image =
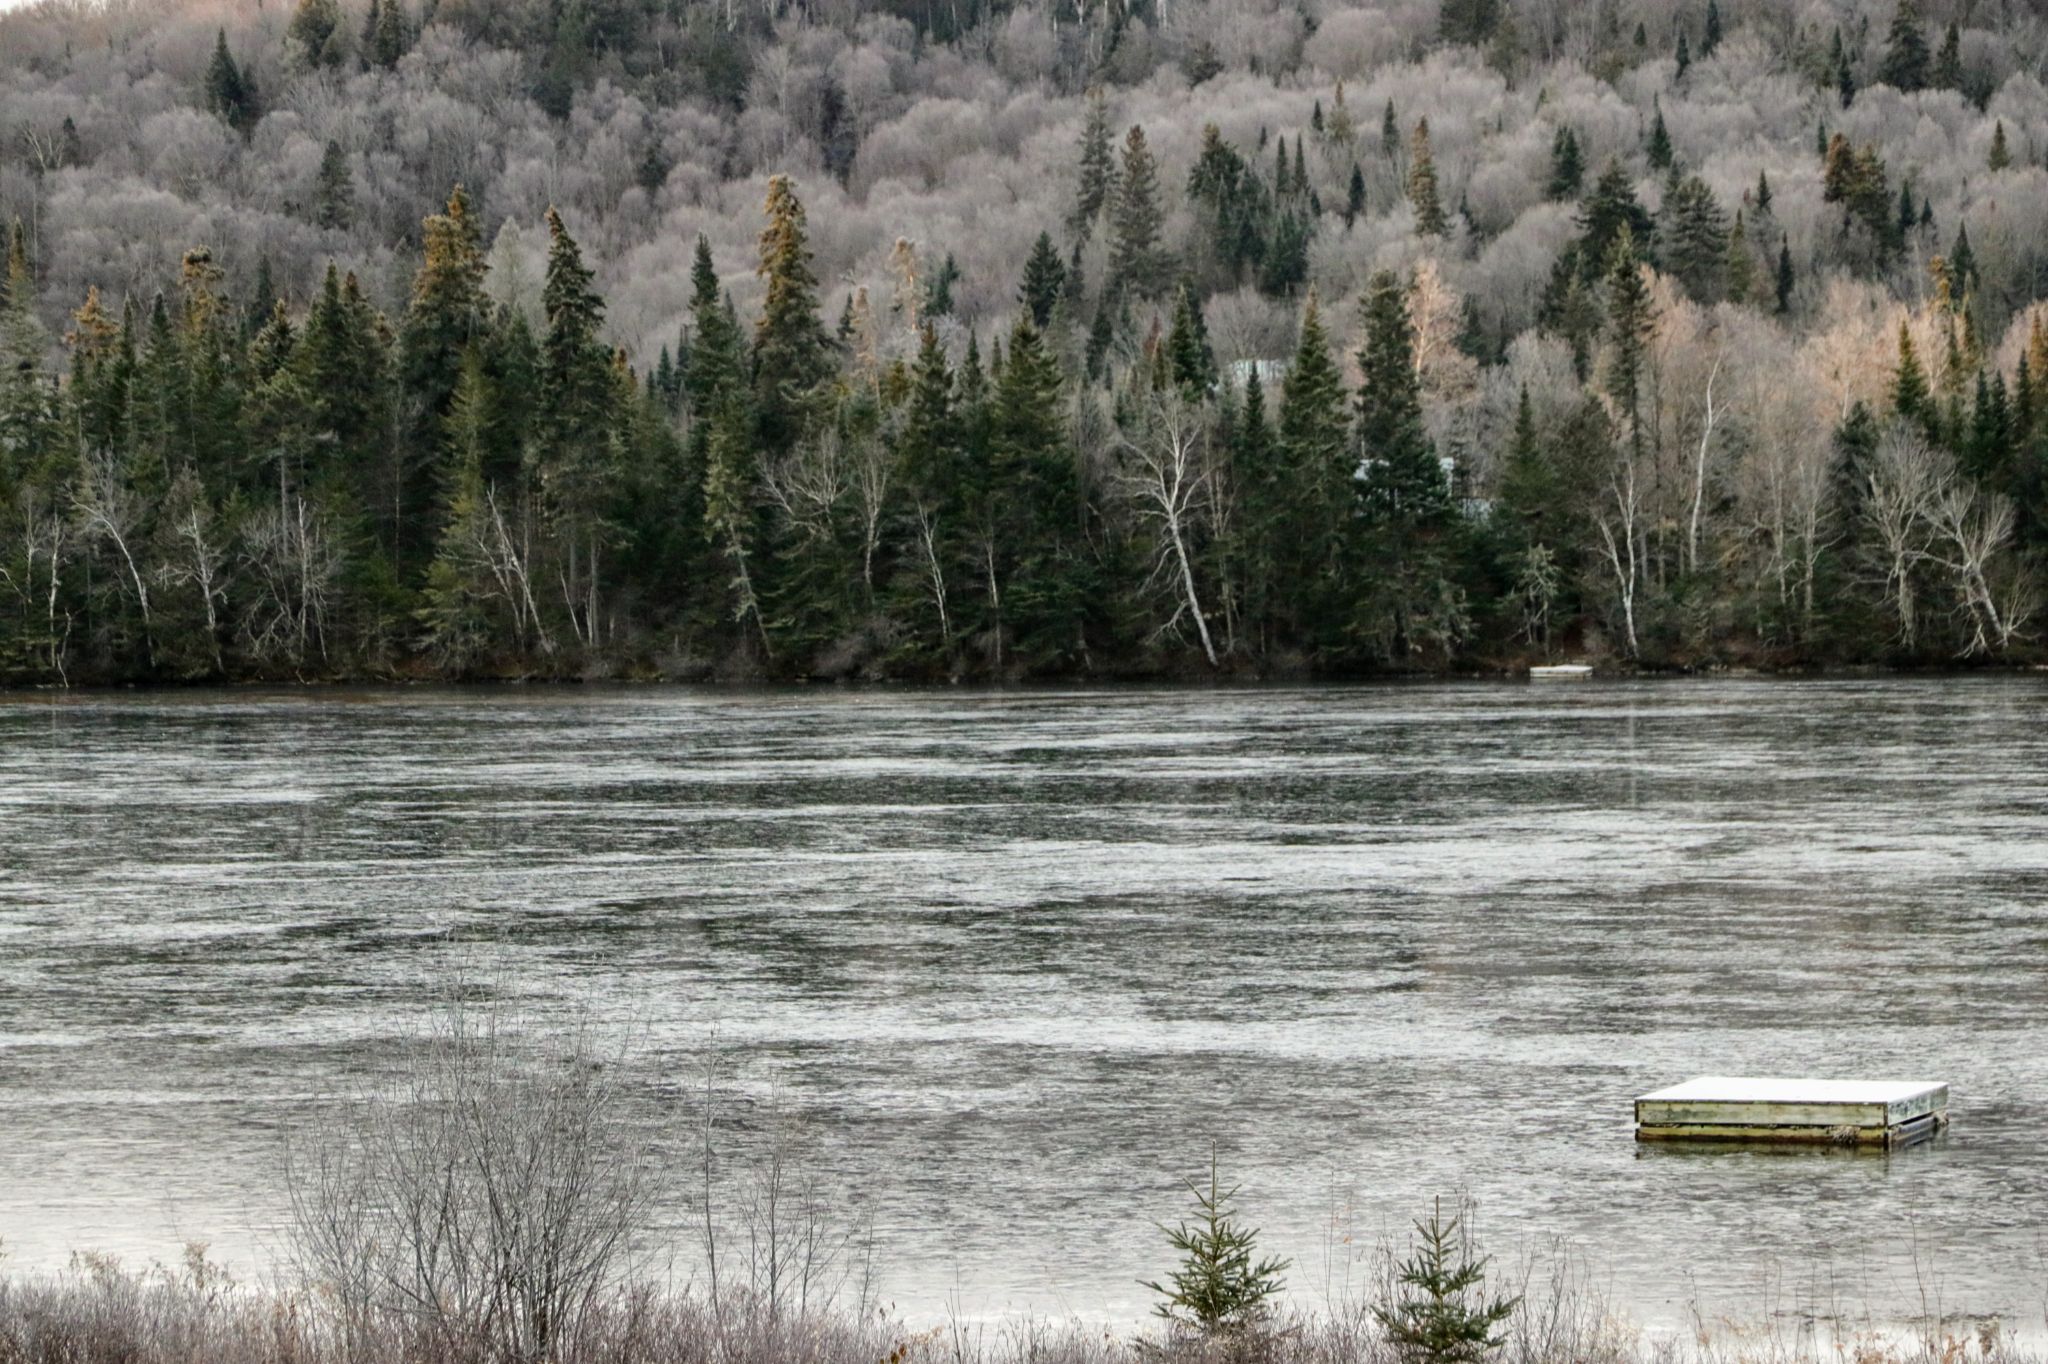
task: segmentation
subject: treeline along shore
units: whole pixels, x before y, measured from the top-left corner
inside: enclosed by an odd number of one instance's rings
[[[29,684],[355,678],[1324,676],[1498,668],[1570,655],[1639,666],[1930,664],[2034,659],[2048,526],[2048,331],[2038,299],[2048,123],[2037,23],[1903,3],[1828,21],[1764,5],[1494,5],[1311,7],[1250,48],[1251,0],[1201,0],[1060,20],[1031,6],[760,14],[731,6],[580,7],[571,19],[316,0],[227,26],[166,0],[120,12],[41,5],[10,15],[0,113],[22,130],[0,170],[0,209],[12,212],[0,319],[0,679]],[[1019,130],[918,168],[909,147],[1000,106]],[[128,215],[139,194],[176,225],[172,248]],[[429,176],[439,211],[401,217]]]

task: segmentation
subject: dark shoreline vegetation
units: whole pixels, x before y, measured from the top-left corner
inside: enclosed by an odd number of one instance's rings
[[[2048,332],[2039,303],[2048,190],[2044,31],[2017,8],[1861,0],[1808,16],[1757,0],[1278,7],[1266,1],[781,5],[316,1],[233,15],[177,0],[105,8],[48,1],[0,16],[0,211],[14,220],[0,306],[0,680],[25,684],[341,679],[1321,677],[1500,670],[1561,656],[1658,669],[2033,660],[2048,515]]]

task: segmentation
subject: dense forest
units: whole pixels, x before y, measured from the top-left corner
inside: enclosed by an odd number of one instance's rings
[[[2048,525],[2048,20],[2003,0],[811,0],[44,0],[0,17],[0,221],[11,222],[0,307],[0,679],[33,683],[339,677],[1293,675],[1500,666],[1569,655],[1664,667],[2031,659]]]

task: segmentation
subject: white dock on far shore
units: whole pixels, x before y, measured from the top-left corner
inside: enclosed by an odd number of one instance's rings
[[[1858,1081],[1711,1076],[1699,1078],[1641,1096],[1634,1102],[1638,1141],[1697,1141],[1774,1142],[1894,1147],[1932,1135],[1948,1123],[1948,1084],[1940,1081]]]

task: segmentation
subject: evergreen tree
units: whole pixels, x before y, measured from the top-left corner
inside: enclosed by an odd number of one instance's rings
[[[352,225],[354,214],[354,182],[347,158],[337,141],[330,140],[326,145],[316,179],[313,216],[315,225],[325,230],[346,230]]]
[[[1121,172],[1113,214],[1113,239],[1109,266],[1112,289],[1152,298],[1165,288],[1172,266],[1161,244],[1163,227],[1156,166],[1141,126],[1131,126],[1123,148]]]
[[[2011,165],[2011,157],[2003,121],[1995,122],[1993,138],[1987,157],[1987,168],[1994,172],[2005,170]]]
[[[1444,1219],[1439,1202],[1428,1219],[1415,1224],[1419,1243],[1413,1256],[1399,1265],[1398,1280],[1408,1292],[1394,1303],[1372,1309],[1400,1359],[1409,1364],[1483,1364],[1505,1340],[1495,1332],[1514,1313],[1520,1298],[1488,1299],[1481,1296],[1486,1258],[1474,1259],[1461,1234],[1459,1216]]]
[[[286,30],[288,45],[299,62],[307,66],[334,66],[340,64],[343,43],[339,9],[334,0],[299,0]]]
[[[1917,0],[1899,0],[1887,37],[1886,52],[1879,70],[1879,79],[1897,90],[1908,93],[1921,90],[1929,84],[1930,57]]]
[[[1085,239],[1091,232],[1094,224],[1116,197],[1116,174],[1108,112],[1102,91],[1098,87],[1089,93],[1087,118],[1081,140],[1079,183],[1076,202],[1069,224],[1078,238]]]
[[[1357,408],[1357,432],[1361,458],[1361,499],[1373,587],[1362,626],[1397,661],[1426,642],[1448,644],[1461,625],[1450,602],[1443,536],[1450,522],[1451,503],[1444,471],[1423,426],[1419,381],[1414,361],[1413,332],[1404,292],[1392,273],[1381,271],[1370,280],[1364,307],[1364,341],[1357,357],[1361,378]]]
[[[1901,321],[1898,334],[1898,358],[1891,392],[1892,406],[1895,416],[1925,428],[1936,426],[1938,416],[1931,391],[1907,325]]]
[[[1191,400],[1198,402],[1206,398],[1217,381],[1216,362],[1201,308],[1187,285],[1183,284],[1178,291],[1172,323],[1165,347],[1171,378]]]
[[[1444,42],[1454,44],[1483,45],[1490,39],[1501,20],[1501,0],[1446,0],[1441,9],[1439,33]]]
[[[1078,473],[1066,441],[1061,377],[1057,363],[1028,319],[1019,318],[1011,333],[1007,356],[994,390],[989,450],[998,511],[994,575],[1002,590],[995,623],[996,667],[1001,672],[1005,656],[1026,669],[1054,666],[1076,655],[1084,643],[1081,632],[1087,585],[1077,543],[1080,521]]]
[[[1442,205],[1430,143],[1428,122],[1425,118],[1418,121],[1411,139],[1407,187],[1409,199],[1414,212],[1416,230],[1420,235],[1441,237],[1448,233],[1448,220]]]
[[[205,79],[206,97],[209,111],[246,137],[260,116],[255,97],[253,82],[236,63],[226,42],[224,29],[220,29]]]
[[[1041,231],[1026,262],[1017,300],[1028,310],[1035,326],[1042,331],[1048,326],[1054,310],[1061,298],[1066,276],[1065,266],[1049,234]]]
[[[542,493],[567,558],[560,575],[575,631],[587,647],[595,646],[602,616],[599,566],[611,540],[608,513],[619,488],[613,428],[615,394],[611,358],[599,337],[605,306],[592,287],[593,276],[557,210],[550,208],[546,216],[549,247],[542,297],[545,326],[540,343],[538,463]]]
[[[764,209],[768,222],[760,237],[759,276],[767,283],[763,311],[756,328],[753,349],[756,415],[763,444],[772,452],[787,449],[808,422],[808,410],[829,373],[830,345],[819,316],[804,211],[788,176],[771,176]]]
[[[1341,645],[1355,551],[1352,530],[1354,461],[1346,417],[1344,383],[1332,356],[1313,293],[1304,308],[1299,345],[1283,384],[1279,433],[1280,471],[1273,518],[1285,539],[1276,551],[1276,613],[1293,639],[1329,648]]]
[[[365,48],[374,64],[386,69],[393,69],[409,48],[411,40],[409,20],[401,0],[382,0],[376,11],[376,20]]]
[[[1549,198],[1556,200],[1576,199],[1583,185],[1584,169],[1583,158],[1576,134],[1570,127],[1560,127],[1553,136],[1550,175],[1546,191]]]
[[[1345,225],[1348,229],[1364,214],[1366,206],[1366,186],[1361,168],[1357,162],[1353,162],[1348,183],[1344,216]]]
[[[1239,586],[1241,613],[1261,657],[1271,652],[1282,544],[1293,530],[1286,519],[1290,490],[1282,485],[1284,470],[1266,408],[1264,388],[1255,365],[1246,379],[1242,402],[1230,436],[1230,476],[1240,498],[1240,510],[1230,544],[1228,577]]]
[[[443,481],[439,474],[451,444],[444,425],[468,352],[479,340],[487,322],[488,302],[482,288],[486,271],[478,229],[463,187],[455,187],[442,214],[430,215],[423,223],[423,257],[397,337],[397,374],[411,474],[404,499],[407,506],[424,510],[430,490]],[[426,531],[419,523],[401,526],[401,562],[413,562],[425,551]],[[487,479],[498,473],[491,448],[478,446],[479,476]],[[472,394],[477,413],[487,409],[487,394]]]
[[[1681,28],[1677,37],[1674,57],[1675,63],[1675,79],[1682,81],[1687,73],[1692,63],[1692,56],[1686,32]]]
[[[1750,302],[1757,287],[1755,259],[1750,246],[1743,212],[1738,209],[1728,240],[1725,273],[1727,298],[1730,302],[1741,304]]]
[[[1400,152],[1401,141],[1394,103],[1389,97],[1384,108],[1381,126],[1380,143],[1383,156],[1390,162],[1396,161]]]
[[[1648,345],[1654,330],[1654,314],[1649,291],[1631,234],[1624,230],[1613,245],[1607,269],[1607,326],[1609,346],[1605,387],[1628,422],[1630,442],[1637,456],[1641,455],[1643,435],[1640,411],[1642,379],[1648,365]]]
[[[1782,315],[1788,312],[1795,285],[1794,269],[1789,250],[1789,239],[1782,239],[1774,276],[1774,294],[1777,312]]]
[[[1590,283],[1604,274],[1616,242],[1626,231],[1640,256],[1655,230],[1653,220],[1637,198],[1631,180],[1617,160],[1610,160],[1594,187],[1583,202],[1578,219],[1581,233],[1577,247],[1582,279]]]
[[[1674,153],[1661,108],[1659,103],[1655,106],[1653,122],[1646,146],[1647,161],[1653,168],[1669,171],[1674,165]]]
[[[1698,176],[1689,176],[1679,182],[1666,197],[1659,234],[1663,266],[1696,302],[1711,303],[1722,297],[1728,253],[1728,223],[1710,188]]]
[[[1932,73],[1932,84],[1936,88],[1961,90],[1963,82],[1963,75],[1960,52],[1960,36],[1957,24],[1952,20],[1946,28],[1943,43],[1935,60]]]
[[[1708,0],[1699,55],[1704,59],[1712,56],[1722,40],[1723,34],[1723,19],[1716,0]]]
[[[1147,1286],[1162,1299],[1154,1312],[1175,1327],[1209,1337],[1241,1335],[1262,1325],[1270,1310],[1270,1300],[1281,1291],[1285,1260],[1257,1258],[1257,1231],[1240,1223],[1230,1209],[1238,1189],[1222,1189],[1213,1152],[1211,1176],[1206,1189],[1191,1180],[1185,1182],[1195,1201],[1195,1217],[1168,1232],[1169,1243],[1182,1259],[1165,1284],[1151,1282]]]
[[[1770,214],[1772,207],[1772,192],[1766,172],[1760,169],[1755,194],[1755,206],[1759,217]]]

